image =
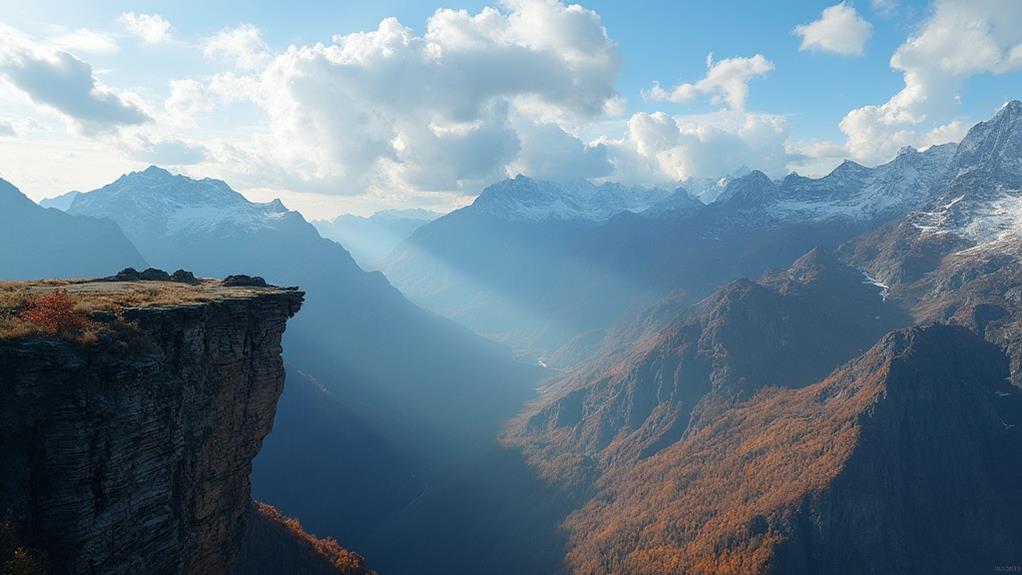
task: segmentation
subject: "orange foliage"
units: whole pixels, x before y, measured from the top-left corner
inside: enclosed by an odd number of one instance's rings
[[[623,469],[611,470],[598,483],[599,495],[569,517],[565,524],[570,536],[568,562],[574,574],[602,574],[679,573],[744,575],[768,572],[776,550],[802,502],[824,496],[831,482],[841,472],[857,444],[860,429],[858,416],[882,394],[885,367],[864,375],[848,365],[820,384],[797,390],[768,389],[698,429],[693,429],[688,437],[656,455]]]
[[[285,516],[271,505],[256,501],[255,506],[258,513],[273,522],[284,526],[296,539],[305,544],[316,554],[333,566],[340,575],[377,575],[368,569],[362,556],[344,549],[332,538],[320,538],[306,532],[298,519]]]
[[[89,319],[75,309],[76,302],[65,289],[60,288],[50,291],[31,304],[30,308],[20,314],[23,319],[49,333],[60,336],[71,336],[78,335],[89,326]]]

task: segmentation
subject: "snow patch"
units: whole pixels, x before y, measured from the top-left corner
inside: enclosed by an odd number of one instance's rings
[[[889,295],[890,290],[889,286],[885,284],[880,282],[871,276],[867,271],[863,271],[864,281],[863,283],[874,286],[880,289],[880,295],[883,301],[886,301]]]

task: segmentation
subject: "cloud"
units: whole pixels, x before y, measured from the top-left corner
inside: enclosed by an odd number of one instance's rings
[[[898,0],[870,0],[874,11],[882,16],[890,16],[898,10]]]
[[[547,174],[551,166],[542,160],[545,153],[566,158],[578,173],[599,173],[606,170],[599,147],[591,149],[573,134],[573,128],[602,117],[606,108],[620,107],[614,86],[620,67],[619,53],[594,11],[552,0],[511,0],[501,9],[485,8],[474,15],[464,10],[439,10],[428,19],[424,34],[418,35],[394,18],[384,19],[375,30],[335,36],[330,43],[288,47],[245,75],[219,74],[208,90],[222,99],[234,99],[239,88],[269,116],[269,136],[233,144],[229,157],[243,159],[257,169],[268,169],[265,176],[311,192],[362,193],[369,189],[473,191],[516,168]],[[207,44],[208,54],[228,56],[241,66],[246,51],[235,47],[256,47],[256,53],[266,53],[257,35],[234,30]],[[262,57],[247,63],[257,65]]]
[[[164,103],[164,107],[168,114],[167,119],[174,124],[190,126],[195,125],[195,115],[213,110],[213,104],[204,85],[195,79],[185,79],[183,80],[171,80],[170,85],[171,93]]]
[[[793,158],[787,147],[788,131],[785,119],[780,116],[732,111],[722,111],[711,114],[696,116],[671,116],[663,112],[634,114],[629,120],[625,137],[617,140],[605,139],[601,140],[608,150],[608,157],[615,167],[611,179],[633,184],[656,184],[681,181],[690,178],[718,177],[735,171],[745,166],[752,166],[776,177],[784,174]]]
[[[89,64],[64,51],[57,51],[47,54],[39,54],[35,51],[22,47],[0,55],[0,76],[28,95],[34,102],[51,108],[61,113],[84,131],[90,133],[109,131],[123,125],[142,124],[150,119],[138,102],[129,101],[128,97],[117,94],[110,89],[98,83]]]
[[[121,48],[110,35],[83,28],[70,31],[60,31],[52,40],[54,45],[62,50],[99,54],[116,52]]]
[[[537,123],[527,122],[517,127],[517,133],[520,139],[520,150],[518,156],[508,169],[509,173],[523,173],[539,179],[558,181],[585,178],[600,178],[611,175],[614,166],[609,160],[606,146],[602,143],[586,144],[578,138],[567,133],[555,123]]]
[[[820,51],[844,55],[862,55],[866,43],[871,35],[872,25],[861,17],[852,6],[846,3],[840,3],[823,10],[819,19],[808,24],[796,26],[793,33],[802,38],[800,50]]]
[[[152,137],[142,134],[135,134],[121,140],[120,145],[131,157],[139,161],[156,165],[171,166],[178,166],[196,164],[205,160],[207,156],[205,148],[200,145],[192,144],[179,139]]]
[[[236,28],[230,29],[224,29],[206,41],[203,50],[205,56],[209,58],[225,58],[234,62],[237,67],[249,70],[256,69],[266,64],[271,57],[269,48],[262,38],[260,30],[251,24],[244,24]]]
[[[774,69],[774,65],[761,54],[757,54],[750,58],[743,57],[727,58],[714,63],[712,53],[707,56],[707,75],[696,83],[683,83],[668,91],[661,87],[660,83],[655,83],[651,89],[643,93],[644,97],[651,100],[681,103],[689,102],[700,97],[709,97],[714,104],[725,102],[733,110],[743,110],[748,96],[748,83],[752,78],[765,75]]]
[[[944,138],[960,138],[965,132],[965,126],[952,118],[959,104],[961,90],[965,80],[979,74],[1004,74],[1022,69],[1022,3],[1011,0],[941,0],[917,33],[907,39],[896,51],[890,61],[891,67],[903,73],[904,88],[883,104],[865,106],[851,111],[840,121],[840,127],[847,137],[846,148],[854,158],[867,162],[882,161],[892,156],[899,147],[906,145],[923,146],[939,142]]]
[[[154,44],[168,42],[171,38],[172,27],[169,21],[158,14],[140,14],[133,12],[124,12],[116,19],[133,35],[142,39],[145,43]]]
[[[8,121],[0,119],[0,137],[17,137],[17,132],[12,123]]]

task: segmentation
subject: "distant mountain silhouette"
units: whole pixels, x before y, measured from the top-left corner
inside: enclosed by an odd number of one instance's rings
[[[367,218],[351,214],[344,214],[329,220],[320,220],[311,222],[323,237],[336,241],[344,246],[363,269],[372,270],[378,269],[383,261],[397,245],[410,236],[416,229],[441,216],[442,214],[419,209],[409,210],[389,210],[378,212]]]
[[[39,207],[7,181],[0,179],[0,279],[32,279],[58,277],[87,277],[104,276],[130,265],[144,270],[146,261],[113,221],[86,217],[75,217],[54,209]]]

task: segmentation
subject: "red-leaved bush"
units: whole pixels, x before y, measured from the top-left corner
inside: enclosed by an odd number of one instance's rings
[[[75,310],[75,301],[66,289],[54,289],[33,302],[28,309],[20,314],[21,318],[45,331],[60,336],[77,335],[89,326],[89,321],[83,314]]]

